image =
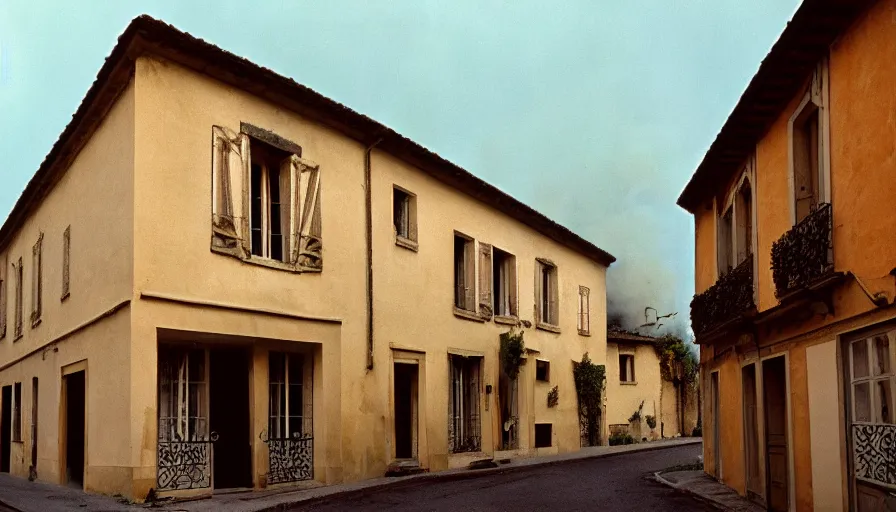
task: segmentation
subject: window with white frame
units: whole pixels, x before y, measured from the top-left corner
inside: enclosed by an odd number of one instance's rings
[[[827,63],[823,60],[815,69],[803,99],[789,121],[791,149],[792,199],[794,222],[798,223],[814,211],[823,203],[828,201],[826,186],[828,167],[828,157],[825,124],[827,120]]]
[[[274,262],[276,267],[298,271],[319,271],[322,267],[320,174],[318,165],[301,158],[301,147],[269,132],[243,123],[239,134],[220,126],[213,126],[212,251],[248,261]]]
[[[579,286],[579,296],[577,322],[578,331],[580,335],[590,335],[590,289],[584,286]]]
[[[269,439],[275,440],[308,438],[312,435],[311,370],[306,365],[306,357],[301,354],[277,352],[271,352],[269,356],[269,421],[268,430]]]
[[[537,326],[546,326],[555,327],[559,325],[559,311],[558,282],[557,267],[552,262],[540,258],[536,260],[536,312]]]
[[[396,244],[404,247],[413,249],[416,248],[417,238],[417,199],[415,195],[394,185],[393,190],[393,225],[395,232],[396,240]]]
[[[493,261],[492,275],[494,299],[494,314],[498,316],[513,317],[517,316],[517,302],[516,259],[514,255],[500,249],[492,247]],[[484,268],[482,272],[488,272]]]
[[[636,382],[635,377],[635,368],[634,364],[635,358],[634,354],[620,354],[619,357],[620,382],[627,383],[632,383]]]

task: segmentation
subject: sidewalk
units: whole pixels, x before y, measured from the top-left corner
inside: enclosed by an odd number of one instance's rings
[[[720,509],[738,512],[765,512],[764,508],[742,496],[732,489],[714,479],[701,470],[675,471],[666,473],[658,472],[654,475],[659,482],[681,491],[692,494],[712,504]]]
[[[337,495],[373,492],[386,487],[416,483],[450,481],[477,477],[483,475],[510,472],[533,467],[558,464],[585,459],[613,456],[633,452],[647,451],[702,443],[700,438],[679,438],[654,442],[621,446],[604,446],[584,448],[576,452],[542,457],[520,458],[494,468],[472,470],[464,468],[393,478],[382,477],[344,484],[322,486],[310,482],[298,488],[276,490],[217,493],[209,498],[192,501],[156,503],[151,509],[170,511],[200,512],[224,510],[242,512],[258,512],[272,510],[284,510],[299,504],[305,505]],[[33,482],[4,474],[0,476],[0,512],[5,512],[4,505],[17,512],[120,511],[148,510],[150,505],[129,505],[113,498],[88,494],[78,490],[55,485]]]

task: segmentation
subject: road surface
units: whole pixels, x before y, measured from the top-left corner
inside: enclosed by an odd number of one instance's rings
[[[713,508],[684,494],[666,487],[648,478],[653,472],[677,465],[694,463],[702,449],[699,444],[658,450],[625,454],[611,457],[570,462],[552,466],[538,467],[462,480],[439,482],[416,482],[378,490],[365,494],[333,499],[292,509],[317,512],[334,511],[507,511],[516,512],[539,511],[593,511],[598,510],[652,512],[671,511],[709,511]]]

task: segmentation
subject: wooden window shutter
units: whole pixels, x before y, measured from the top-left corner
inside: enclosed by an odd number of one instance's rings
[[[32,307],[31,318],[32,324],[40,320],[42,309],[42,244],[43,234],[41,233],[33,248],[32,283]]]
[[[505,263],[507,267],[506,276],[507,285],[509,292],[509,308],[511,316],[518,316],[518,302],[517,289],[518,287],[516,271],[516,258],[511,258]]]
[[[298,165],[294,160],[295,156],[291,156],[280,163],[279,185],[280,197],[278,198],[281,206],[281,231],[283,239],[283,253],[285,262],[294,264],[296,232],[296,218],[294,214],[298,200]]]
[[[15,328],[15,337],[17,338],[23,335],[23,261],[20,256],[16,265],[14,265],[16,275],[15,276],[16,289],[15,291],[16,295]]]
[[[299,183],[297,207],[295,213],[297,219],[296,238],[298,246],[293,259],[298,270],[305,270],[318,271],[322,269],[321,206],[321,187],[320,170],[318,165],[297,156],[292,157],[293,164],[297,166],[297,174],[299,178]]]
[[[62,301],[70,296],[70,263],[71,241],[71,226],[68,226],[64,232],[63,237],[63,265],[62,288]]]
[[[492,245],[479,242],[479,314],[484,318],[488,319],[492,318],[493,313],[492,302],[492,285],[493,281],[492,262]]]
[[[553,267],[550,271],[549,278],[548,303],[549,307],[548,312],[548,323],[555,325],[559,325],[558,302],[558,281],[557,268]]]
[[[7,327],[7,299],[8,277],[7,265],[6,266],[5,258],[0,268],[0,339],[5,339]]]
[[[212,233],[212,247],[214,251],[240,258],[247,257],[249,253],[248,224],[248,186],[250,161],[249,138],[246,134],[238,134],[224,127],[213,126],[213,140]]]
[[[535,316],[536,322],[542,322],[543,320],[542,310],[543,296],[543,292],[542,288],[543,278],[542,274],[544,264],[536,260],[535,267],[535,311]]]

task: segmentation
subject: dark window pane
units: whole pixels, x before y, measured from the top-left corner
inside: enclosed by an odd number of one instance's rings
[[[455,296],[455,306],[462,309],[465,309],[465,251],[466,239],[455,235],[454,244]]]
[[[262,169],[260,165],[253,163],[251,167],[250,193],[251,199],[251,209],[250,213],[251,229],[251,250],[253,255],[262,256],[262,248]]]

